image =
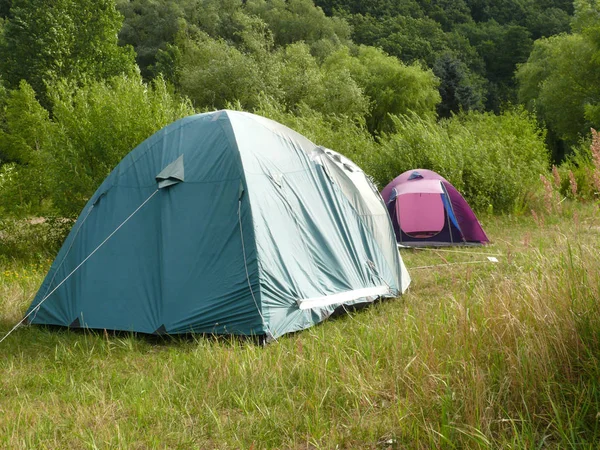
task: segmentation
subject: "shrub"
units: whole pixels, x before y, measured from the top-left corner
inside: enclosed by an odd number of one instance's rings
[[[584,200],[598,200],[600,193],[600,135],[593,129],[591,129],[591,139],[587,139],[583,141],[577,146],[572,149],[572,152],[561,165],[558,170],[561,180],[560,190],[562,195],[568,196],[570,187],[569,178],[570,172],[577,186],[577,197]]]
[[[438,90],[439,81],[431,70],[424,69],[418,64],[406,65],[397,59],[374,47],[360,46],[354,51],[348,48],[342,48],[329,56],[323,64],[324,69],[330,73],[337,72],[347,72],[369,99],[372,107],[369,114],[366,118],[366,123],[370,131],[375,134],[392,130],[394,125],[389,114],[416,114],[420,116],[434,117],[436,108],[441,99]]]
[[[27,219],[0,218],[0,262],[5,258],[31,262],[50,259],[57,253],[73,224],[73,220],[55,217],[44,218],[36,217]]]
[[[138,77],[121,76],[106,82],[93,82],[76,88],[64,82],[52,86],[48,91],[53,105],[52,116],[38,103],[30,86],[23,82],[19,90],[11,92],[7,108],[7,132],[0,132],[0,150],[17,163],[10,172],[10,182],[0,183],[0,207],[9,212],[22,214],[56,214],[62,217],[75,217],[98,186],[119,161],[133,148],[162,127],[195,111],[189,103],[175,95],[161,78],[148,85]],[[5,169],[4,176],[9,176]]]
[[[188,102],[182,100],[172,92],[162,79],[157,79],[150,85],[144,84],[139,77],[117,77],[108,82],[95,82],[78,89],[72,89],[63,83],[52,90],[54,120],[59,127],[49,151],[53,157],[51,167],[53,180],[52,201],[61,213],[68,216],[76,215],[98,186],[122,158],[141,142],[166,125],[182,117],[193,114],[194,110]]]
[[[510,212],[519,207],[526,194],[540,187],[539,175],[548,171],[548,155],[544,142],[545,133],[537,125],[534,118],[521,109],[505,111],[502,115],[472,112],[457,115],[439,122],[414,116],[401,116],[393,119],[397,131],[383,139],[380,151],[373,154],[374,161],[370,165],[374,170],[373,175],[381,185],[385,185],[397,175],[407,170],[418,168],[434,170],[446,178],[462,193],[473,208],[480,211],[492,209],[497,212]]]

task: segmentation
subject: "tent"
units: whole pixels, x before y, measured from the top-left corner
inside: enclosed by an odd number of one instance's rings
[[[489,241],[471,208],[456,188],[444,178],[435,172],[424,169],[406,171],[397,177],[384,188],[381,194],[386,204],[391,218],[398,243],[403,246],[483,245]]]
[[[410,279],[397,250],[392,226],[379,194],[359,167],[333,151],[318,146],[296,132],[274,121],[244,112],[220,111],[186,117],[160,130],[129,153],[106,178],[84,208],[58,254],[27,313],[28,322],[83,328],[119,330],[156,334],[209,333],[264,336],[268,339],[312,326],[328,317],[337,307],[371,301],[381,297],[394,297],[406,290]]]

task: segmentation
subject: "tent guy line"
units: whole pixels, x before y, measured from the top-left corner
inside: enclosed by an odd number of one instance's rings
[[[461,250],[457,250],[443,249],[432,247],[428,248],[424,247],[412,247],[411,250],[431,251],[436,252],[458,253],[476,255],[491,256],[496,257],[500,256],[501,257],[505,255],[498,253],[475,252]]]
[[[158,188],[132,213],[111,233],[80,263],[49,293],[33,308],[4,336],[0,340],[0,344],[32,315],[33,313],[38,311],[42,304],[82,266],[123,226],[153,197],[157,194],[159,190]]]
[[[476,264],[487,263],[489,262],[496,263],[499,261],[491,259],[486,260],[474,261],[460,262],[448,263],[432,265],[422,266],[412,267],[409,269],[414,270],[432,268],[457,265]]]
[[[49,291],[60,269],[64,263],[71,250],[77,236],[94,208],[93,204],[88,210],[84,218],[81,222],[73,238],[70,243],[68,248],[62,260],[49,283],[45,293],[44,294],[44,299],[48,295],[48,291]],[[22,320],[26,320],[29,314]],[[38,307],[35,312],[39,311]],[[34,318],[35,320],[35,313]]]

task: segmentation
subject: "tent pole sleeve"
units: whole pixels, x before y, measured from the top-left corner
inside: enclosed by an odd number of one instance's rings
[[[447,190],[443,182],[440,184],[444,192],[445,197],[446,195],[447,202],[456,221],[459,226],[458,222],[458,218],[457,218],[452,205],[452,201],[451,200]],[[462,231],[459,227],[458,229],[461,238],[463,242],[466,242]],[[450,235],[452,240],[452,233],[450,228]]]
[[[450,237],[451,242],[452,244],[454,243],[452,229],[449,212],[445,211],[445,214],[447,219],[448,229]],[[440,195],[444,195],[446,194],[442,194]]]

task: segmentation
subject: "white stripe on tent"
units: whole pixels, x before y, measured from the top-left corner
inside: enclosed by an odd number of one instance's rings
[[[321,297],[316,297],[305,299],[298,299],[297,302],[300,309],[303,310],[335,304],[338,304],[366,297],[379,296],[389,294],[390,290],[388,286],[378,286],[376,287],[372,287],[353,290]]]

